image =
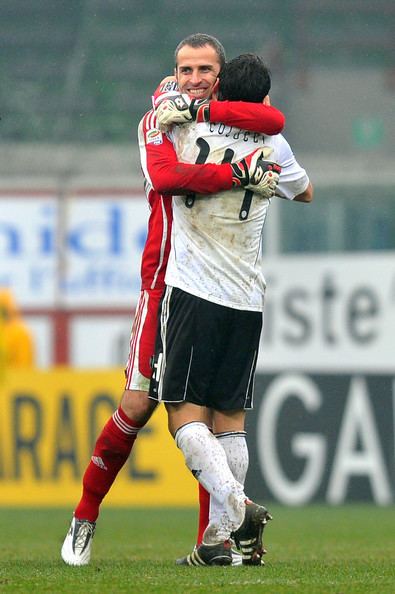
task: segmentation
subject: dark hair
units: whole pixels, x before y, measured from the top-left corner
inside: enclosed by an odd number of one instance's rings
[[[203,47],[207,45],[212,47],[216,51],[221,68],[225,65],[226,57],[224,48],[218,39],[210,35],[201,33],[197,33],[188,36],[179,43],[175,50],[175,63],[177,67],[177,60],[178,54],[181,48],[185,46],[189,46],[194,48],[198,48]]]
[[[226,63],[221,70],[219,74],[219,84],[218,99],[223,100],[236,101],[261,102],[269,92],[271,85],[271,79],[270,72],[260,57],[254,54],[243,54]]]

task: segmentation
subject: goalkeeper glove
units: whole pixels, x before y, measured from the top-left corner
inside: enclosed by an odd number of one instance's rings
[[[266,159],[273,151],[268,147],[263,147],[254,151],[236,163],[231,163],[232,173],[232,181],[234,187],[241,187],[252,190],[254,192],[259,194],[264,197],[269,198],[274,195],[278,184],[281,171],[281,167],[277,164]]]
[[[170,98],[166,98],[156,107],[156,115],[159,122],[160,126],[168,126],[172,124],[180,124],[195,121],[198,123],[209,121],[209,110],[210,102],[206,99],[192,99],[186,94],[180,94]]]
[[[180,93],[177,82],[174,76],[166,76],[161,82],[155,91],[152,97],[152,105],[154,110],[160,103],[160,102],[167,98],[177,97]]]

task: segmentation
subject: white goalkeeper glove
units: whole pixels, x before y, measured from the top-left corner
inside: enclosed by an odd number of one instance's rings
[[[231,164],[233,186],[252,190],[253,192],[257,193],[266,198],[272,197],[275,193],[278,184],[281,171],[281,167],[274,162],[266,160],[273,151],[270,147],[263,147],[254,151],[239,161]]]
[[[179,95],[180,93],[176,79],[174,76],[166,76],[161,82],[158,86],[154,93],[152,97],[152,105],[154,110],[161,102],[167,98],[171,98]]]
[[[167,127],[173,124],[181,124],[194,121],[199,122],[209,122],[209,112],[210,102],[206,99],[192,99],[186,94],[181,94],[168,98],[164,98],[156,108],[156,115],[161,128],[163,127]]]

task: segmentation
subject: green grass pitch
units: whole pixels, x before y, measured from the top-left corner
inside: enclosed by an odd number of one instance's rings
[[[267,594],[355,594],[360,593],[395,594],[395,507],[378,508],[372,505],[348,505],[339,507],[313,506],[302,508],[270,507],[274,517],[265,533],[265,542],[268,549],[265,567],[222,567],[204,568],[175,566],[174,559],[190,550],[195,537],[196,510],[153,509],[111,509],[103,508],[94,541],[93,558],[90,566],[78,568],[66,567],[60,559],[59,551],[71,517],[67,510],[54,510],[0,509],[0,592],[72,594],[162,593],[177,594],[214,593],[245,594],[260,592]]]

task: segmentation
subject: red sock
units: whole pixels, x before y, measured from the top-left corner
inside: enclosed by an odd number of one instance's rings
[[[128,418],[120,406],[105,425],[96,442],[94,451],[83,478],[83,491],[81,499],[74,512],[75,517],[93,522],[97,519],[101,502],[110,489],[116,477],[128,458],[138,432],[141,427]]]
[[[210,494],[205,490],[203,486],[199,483],[199,519],[198,528],[197,545],[201,544],[203,537],[204,532],[208,525],[209,521]]]

